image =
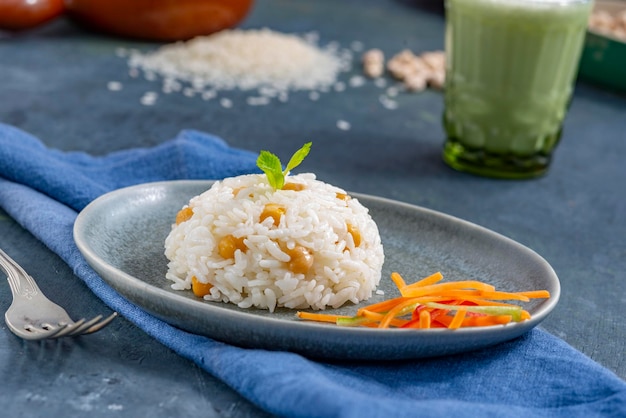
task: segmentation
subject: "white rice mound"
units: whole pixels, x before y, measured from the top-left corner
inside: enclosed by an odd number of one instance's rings
[[[337,308],[348,302],[357,303],[371,297],[380,281],[384,255],[378,228],[365,207],[355,198],[343,199],[344,190],[317,180],[314,174],[306,173],[286,177],[286,183],[300,183],[306,187],[302,190],[274,190],[268,183],[265,174],[244,175],[215,182],[209,190],[191,199],[188,205],[193,211],[191,218],[173,226],[165,242],[165,254],[169,261],[166,278],[174,283],[170,286],[177,291],[191,289],[192,275],[200,282],[213,284],[210,294],[204,296],[205,300],[231,302],[241,308],[254,307],[273,311],[278,307],[322,310],[328,307]],[[313,256],[313,264],[306,273],[293,273],[289,268],[290,256],[282,249],[292,249],[296,246],[304,246]],[[228,235],[244,238],[245,250],[235,250],[233,258],[226,259],[220,256],[218,250],[219,239]],[[277,226],[271,217],[259,222],[261,214],[268,203],[280,204],[286,209]],[[357,247],[347,225],[358,230],[360,242]]]

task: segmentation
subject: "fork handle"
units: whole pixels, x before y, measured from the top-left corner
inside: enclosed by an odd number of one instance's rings
[[[19,297],[27,299],[31,299],[41,293],[40,289],[30,275],[27,274],[25,270],[10,257],[0,248],[0,265],[7,275],[7,278],[14,298]]]

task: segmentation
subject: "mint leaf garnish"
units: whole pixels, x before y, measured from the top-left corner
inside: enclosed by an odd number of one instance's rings
[[[285,183],[285,178],[290,171],[299,165],[309,153],[312,143],[308,142],[293,154],[288,163],[284,171],[283,171],[280,159],[274,154],[268,151],[262,150],[257,159],[257,165],[267,176],[269,184],[276,190],[282,189]]]

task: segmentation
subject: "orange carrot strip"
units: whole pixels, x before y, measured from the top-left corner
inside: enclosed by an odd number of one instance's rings
[[[482,291],[480,296],[486,299],[501,300],[518,300],[528,302],[530,299],[522,294],[509,292],[497,291]]]
[[[452,282],[428,285],[418,288],[411,288],[405,287],[402,293],[402,297],[415,297],[431,295],[445,296],[445,291],[465,289],[474,289],[488,292],[495,290],[495,287],[479,281],[459,281],[455,282]]]
[[[330,314],[312,313],[299,311],[296,315],[301,319],[309,320],[313,321],[322,322],[329,322],[336,323],[337,318],[349,318],[349,316],[336,315]]]
[[[383,319],[385,315],[381,313],[373,312],[367,310],[363,310],[359,316],[367,319],[372,321],[368,323],[375,323],[375,326],[378,326],[378,323]],[[397,318],[394,318],[390,323],[391,326],[399,327],[403,325],[409,321]]]
[[[431,325],[431,316],[429,311],[427,310],[422,310],[419,315],[419,328],[425,329],[429,329]]]
[[[373,312],[386,312],[394,306],[408,299],[404,297],[400,297],[391,299],[380,302],[366,306],[357,310],[357,316],[360,315],[363,310],[367,310]]]
[[[531,316],[529,312],[525,310],[522,310],[521,313],[521,320],[527,320],[531,318]]]
[[[400,291],[406,286],[406,282],[403,279],[400,274],[396,272],[392,272],[391,274],[391,278],[394,283],[395,283],[397,287]]]
[[[384,314],[368,310],[369,309],[362,308],[361,311],[358,316],[362,316],[369,319],[376,320],[381,320],[384,316]]]
[[[420,280],[419,281],[406,286],[406,288],[412,289],[413,288],[425,286],[434,284],[442,280],[444,276],[439,272],[437,272]]]
[[[458,329],[463,323],[466,313],[466,311],[462,309],[459,309],[455,314],[451,322],[448,326],[448,328],[453,329]]]
[[[400,303],[395,306],[389,310],[379,324],[379,328],[388,328],[391,322],[397,315],[401,313],[403,309],[407,308],[417,303],[415,299],[411,298]]]
[[[399,328],[410,322],[409,320],[405,319],[397,318],[393,318],[389,325],[394,327],[398,327]]]
[[[466,300],[480,306],[508,306],[512,307],[515,306],[519,306],[511,303],[499,302],[487,299],[470,297],[467,297]]]
[[[549,298],[550,296],[550,292],[546,290],[535,290],[537,291],[533,291],[515,292],[516,293],[525,296],[531,299],[540,298]]]
[[[361,326],[371,328],[378,328],[378,323],[376,322],[369,322],[359,325]]]
[[[513,320],[511,315],[494,315],[492,316],[484,316],[468,317],[464,319],[462,327],[482,326],[486,326],[501,325],[509,323]]]
[[[436,295],[443,298],[446,297],[450,299],[454,299],[472,297],[477,297],[482,296],[483,291],[479,290],[471,289],[456,289],[452,290],[442,291]]]

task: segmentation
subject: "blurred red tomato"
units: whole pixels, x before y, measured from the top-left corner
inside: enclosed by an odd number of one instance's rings
[[[0,29],[15,31],[33,28],[51,20],[63,13],[64,9],[64,0],[0,0]]]
[[[196,36],[207,35],[220,30],[234,26],[242,20],[250,10],[253,0],[66,0],[66,11],[69,16],[88,27],[112,34],[136,38],[163,41],[185,40]]]

